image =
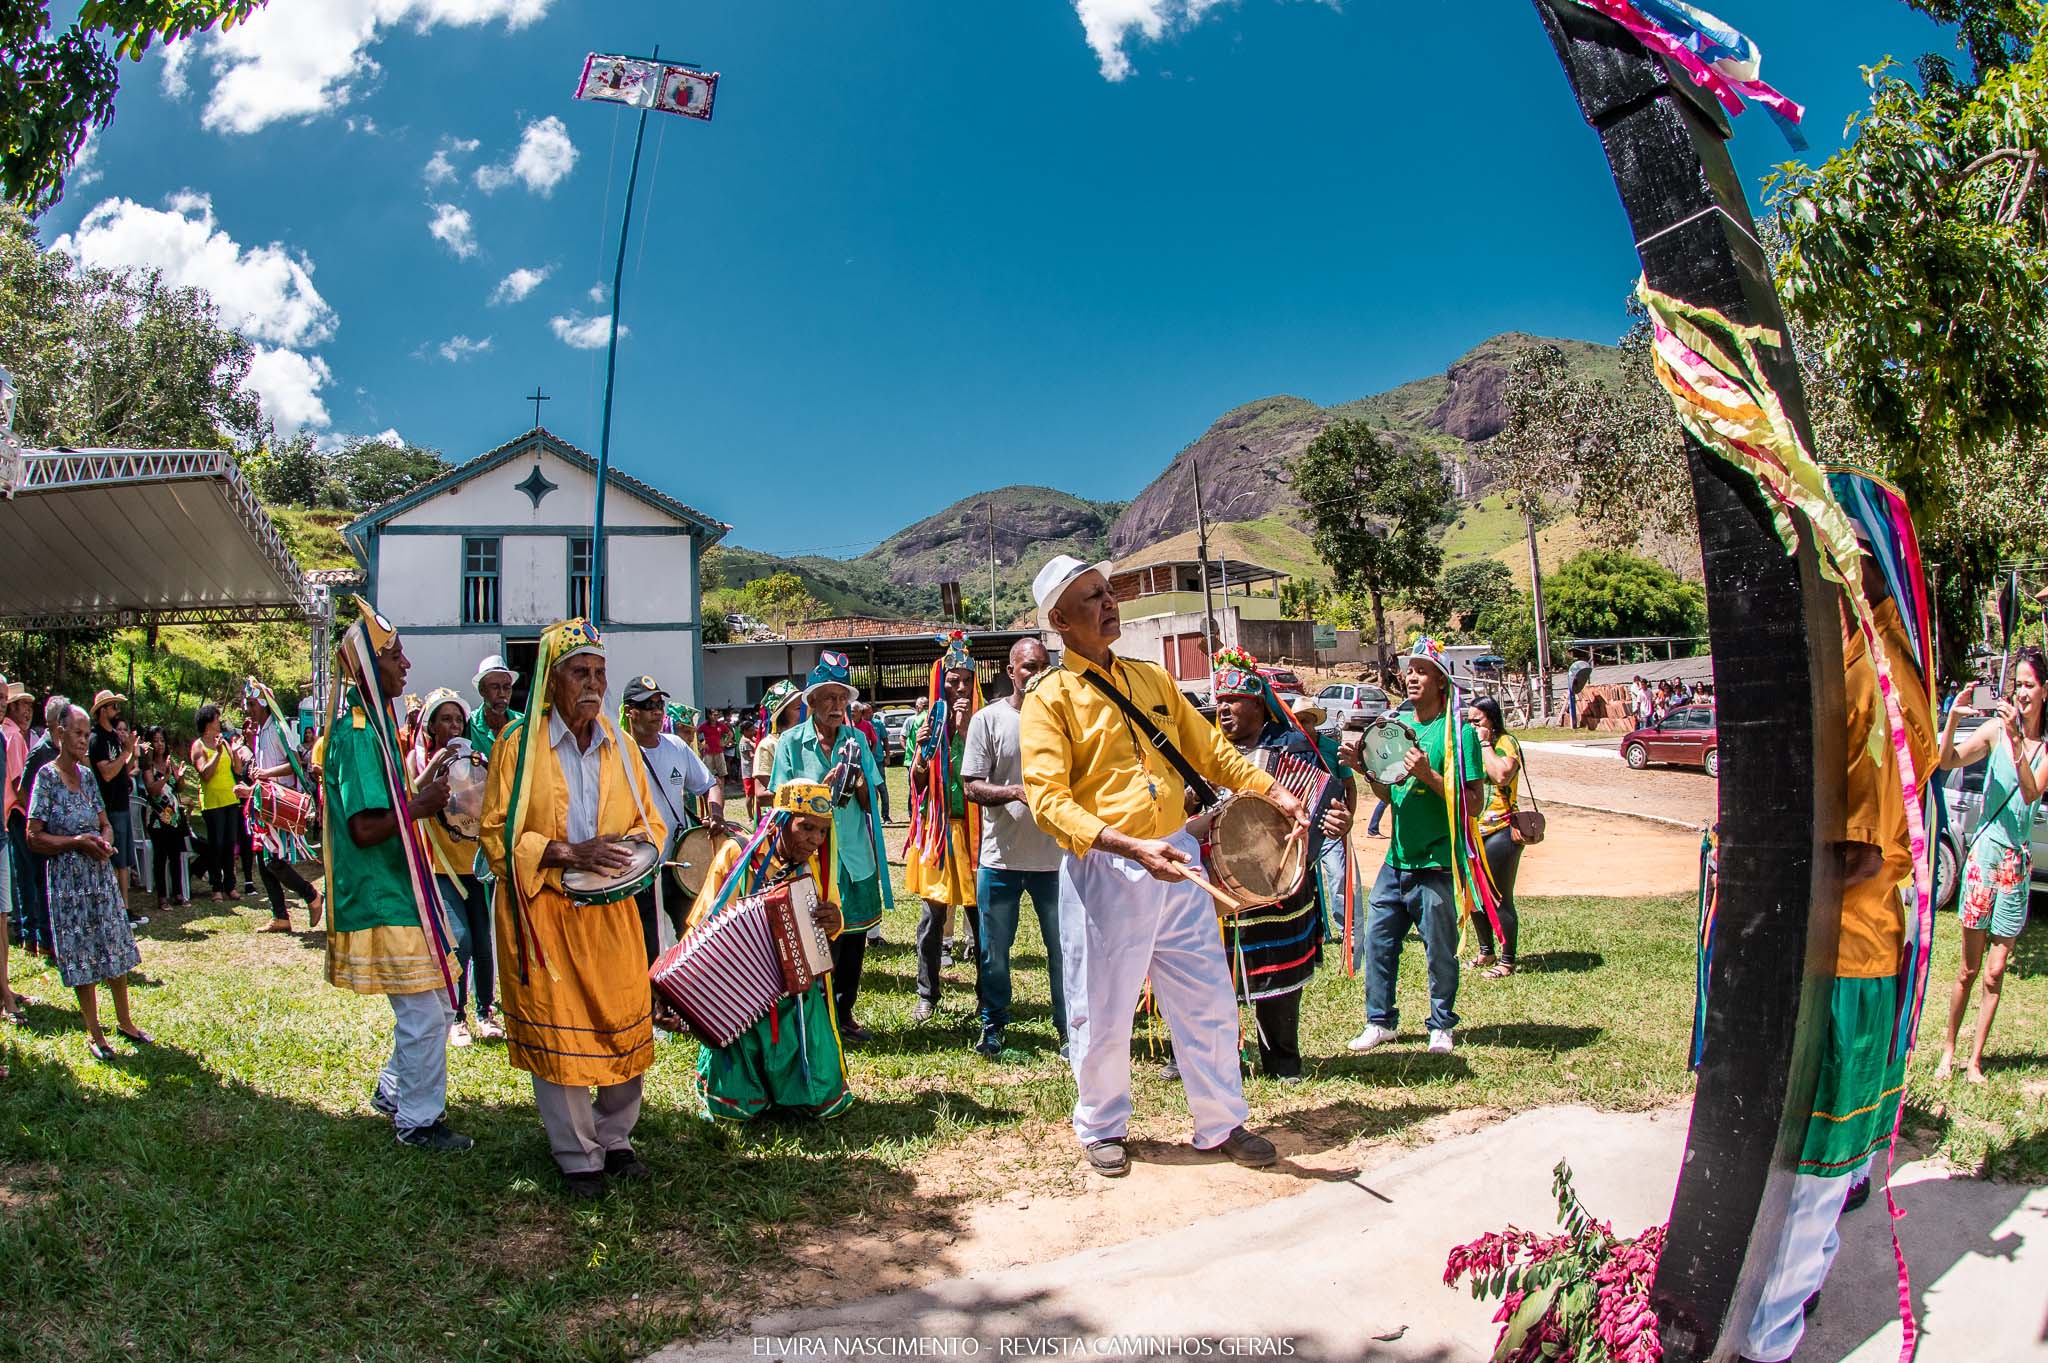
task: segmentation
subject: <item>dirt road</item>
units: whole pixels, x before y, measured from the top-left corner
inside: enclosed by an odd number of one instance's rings
[[[1718,782],[1697,769],[1654,767],[1639,771],[1629,769],[1612,745],[1530,744],[1525,750],[1530,786],[1539,802],[1562,802],[1616,812],[1648,815],[1696,827],[1712,822],[1717,814]]]
[[[1545,842],[1524,852],[1517,880],[1517,894],[1524,897],[1558,895],[1648,896],[1687,892],[1697,884],[1699,836],[1684,829],[1640,819],[1578,809],[1554,803],[1545,807],[1548,820]],[[1378,873],[1389,845],[1387,838],[1366,836],[1361,825],[1354,842],[1367,883]]]

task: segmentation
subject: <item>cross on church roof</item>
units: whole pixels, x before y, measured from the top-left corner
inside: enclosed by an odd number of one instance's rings
[[[553,399],[545,393],[541,386],[537,384],[535,394],[527,395],[524,400],[533,402],[535,406],[535,413],[534,424],[536,428],[542,426],[541,415],[541,403]]]

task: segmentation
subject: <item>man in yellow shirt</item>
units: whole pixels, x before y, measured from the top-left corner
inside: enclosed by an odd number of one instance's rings
[[[1181,874],[1198,860],[1198,846],[1185,830],[1188,786],[1176,763],[1183,760],[1198,780],[1240,791],[1265,792],[1298,818],[1301,806],[1242,756],[1186,699],[1159,665],[1113,656],[1122,625],[1105,570],[1062,554],[1045,565],[1033,582],[1042,624],[1060,633],[1063,663],[1041,674],[1025,698],[1020,723],[1022,779],[1031,816],[1063,849],[1060,877],[1060,938],[1069,1017],[1069,1053],[1078,1091],[1072,1124],[1094,1170],[1110,1177],[1128,1172],[1123,1144],[1131,1111],[1129,1051],[1133,1015],[1147,978],[1169,1027],[1195,1128],[1194,1145],[1251,1166],[1270,1165],[1277,1155],[1271,1142],[1248,1131],[1239,1062],[1238,1015],[1215,912],[1206,894]]]

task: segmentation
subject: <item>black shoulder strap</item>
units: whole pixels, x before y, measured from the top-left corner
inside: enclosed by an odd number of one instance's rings
[[[1162,754],[1195,795],[1201,808],[1209,808],[1219,802],[1215,790],[1194,768],[1150,718],[1100,672],[1092,669],[1077,669],[1076,674],[1110,698],[1151,745]]]

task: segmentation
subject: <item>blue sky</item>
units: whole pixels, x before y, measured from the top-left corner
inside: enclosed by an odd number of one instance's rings
[[[530,427],[535,382],[551,394],[544,423],[596,451],[605,350],[574,345],[603,331],[633,115],[569,98],[586,52],[651,49],[722,71],[716,121],[651,120],[626,286],[612,450],[615,463],[735,526],[732,542],[782,552],[854,553],[961,496],[1002,483],[1039,482],[1097,498],[1129,498],[1224,409],[1273,392],[1341,402],[1438,370],[1484,337],[1509,329],[1613,341],[1636,267],[1605,165],[1525,0],[1399,7],[1371,0],[1175,0],[938,0],[697,5],[628,0],[278,0],[240,34],[126,66],[118,116],[43,232],[104,263],[155,263],[212,289],[261,349],[260,376],[273,414],[329,437],[394,431],[460,461]],[[1817,156],[1863,99],[1860,64],[1949,46],[1946,36],[1895,0],[1723,1],[1719,11],[1764,46],[1766,78],[1806,104]],[[1753,181],[1789,153],[1761,110],[1738,119],[1737,162]]]

